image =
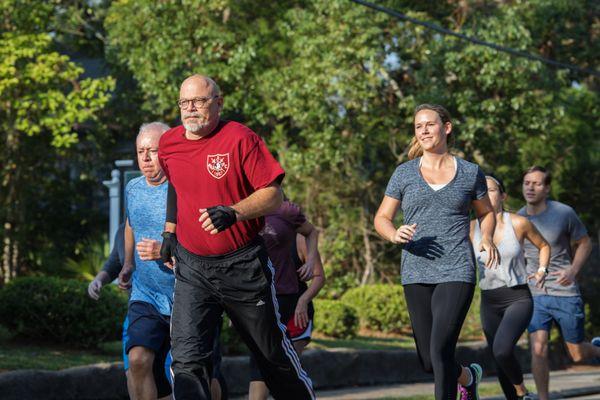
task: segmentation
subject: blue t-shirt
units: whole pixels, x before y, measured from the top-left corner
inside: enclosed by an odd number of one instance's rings
[[[424,180],[419,167],[420,157],[397,166],[388,184],[385,195],[400,200],[404,217],[403,224],[417,224],[416,231],[412,241],[403,246],[401,267],[402,284],[434,284],[448,282],[460,282],[475,283],[476,274],[474,255],[469,236],[470,226],[469,214],[472,202],[484,197],[487,192],[485,176],[477,165],[456,157],[457,164],[454,178],[444,187],[436,191]]]
[[[161,234],[163,230],[166,216],[167,182],[157,186],[148,184],[144,175],[131,180],[127,185],[125,192],[126,215],[133,230],[135,243],[141,242],[145,238],[162,241]],[[132,279],[132,287],[130,302],[141,301],[151,304],[163,315],[171,315],[172,308],[175,277],[172,271],[163,264],[161,260],[149,261],[141,261],[138,251],[134,249],[136,267]]]

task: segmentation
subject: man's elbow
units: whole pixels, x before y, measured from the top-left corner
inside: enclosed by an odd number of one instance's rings
[[[270,213],[276,211],[281,205],[283,201],[283,192],[280,186],[276,184],[274,184],[270,186],[270,197],[269,206],[267,212],[268,213]]]
[[[579,247],[583,250],[586,255],[588,255],[591,253],[592,249],[592,245],[591,238],[588,236],[586,236],[580,240],[578,244],[578,248]]]

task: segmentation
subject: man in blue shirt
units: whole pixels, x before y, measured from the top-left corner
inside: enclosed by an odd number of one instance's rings
[[[167,190],[168,184],[157,158],[159,137],[170,127],[162,123],[156,122],[142,125],[136,141],[137,160],[142,176],[131,180],[125,188],[126,220],[124,236],[125,246],[125,257],[123,269],[119,275],[119,287],[128,288],[131,280],[131,292],[127,318],[129,322],[125,347],[129,360],[128,385],[131,397],[137,399],[153,399],[167,397],[171,395],[171,385],[162,371],[170,348],[170,317],[172,309],[173,288],[175,279],[172,270],[159,261],[152,260],[152,248],[160,245],[160,236],[165,219]]]

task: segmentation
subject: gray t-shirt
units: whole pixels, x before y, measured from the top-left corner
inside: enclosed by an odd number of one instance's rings
[[[571,243],[580,239],[587,235],[586,228],[572,208],[559,202],[548,200],[544,211],[536,215],[528,215],[525,206],[519,210],[517,214],[527,217],[539,231],[549,244],[551,249],[549,272],[559,271],[570,267],[572,262]],[[556,283],[557,277],[548,275],[546,280],[545,289],[536,289],[534,280],[530,281],[530,288],[533,295],[576,296],[580,295],[579,288],[577,283],[567,286],[562,286]],[[530,241],[524,240],[524,248],[528,273],[535,273],[539,267],[539,251]]]
[[[469,216],[472,201],[483,198],[487,192],[485,176],[478,166],[457,157],[457,170],[453,180],[437,192],[429,186],[420,173],[419,157],[398,166],[388,184],[385,195],[400,200],[404,217],[403,224],[417,224],[413,241],[403,246],[402,257],[402,284],[424,283],[433,284],[448,282],[462,282],[475,283],[475,263],[473,251],[469,236],[470,221]]]

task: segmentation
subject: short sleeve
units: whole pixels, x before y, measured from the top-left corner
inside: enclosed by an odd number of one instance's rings
[[[253,133],[242,143],[243,166],[243,170],[250,183],[254,190],[264,188],[275,182],[280,184],[286,174],[283,169],[266,147],[264,141]]]
[[[163,147],[165,144],[165,134],[163,134],[163,135],[159,141],[159,148],[158,157],[159,163],[165,175],[170,182],[170,175],[164,153],[161,151]]]
[[[479,200],[483,198],[487,193],[487,185],[485,175],[479,166],[477,169],[477,174],[475,180],[472,196],[472,200]]]
[[[401,172],[400,167],[397,167],[389,181],[385,191],[385,195],[396,199],[401,201],[403,193],[402,192],[402,187],[401,185],[402,181],[401,177],[402,173]]]
[[[571,240],[576,241],[588,235],[587,230],[585,226],[579,218],[576,213],[573,209],[569,209],[568,222],[568,232]]]

